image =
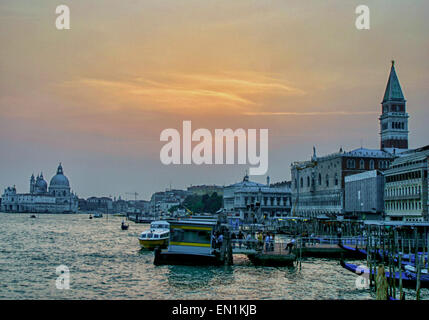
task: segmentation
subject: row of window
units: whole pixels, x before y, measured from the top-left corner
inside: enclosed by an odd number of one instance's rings
[[[392,122],[391,124],[391,128],[394,129],[405,129],[405,123],[403,122]]]
[[[420,210],[422,209],[422,205],[421,201],[389,201],[385,203],[386,210]]]
[[[384,105],[383,108],[383,112],[385,113],[390,111],[391,112],[404,112],[405,108],[405,106],[403,105],[391,105],[389,111],[389,107],[388,105]]]
[[[412,195],[421,194],[421,186],[403,186],[405,187],[390,188],[386,189],[385,195],[388,196],[401,196]]]
[[[422,173],[419,169],[418,171],[409,172],[395,175],[387,176],[386,179],[386,183],[403,181],[415,179],[420,179],[422,175]],[[427,178],[427,173],[425,170],[426,175],[425,178]]]
[[[314,179],[310,178],[310,176],[307,176],[306,181],[306,187],[315,186],[315,184]],[[329,187],[330,183],[330,179],[328,173],[325,177],[325,183],[326,187]],[[336,172],[334,179],[334,185],[337,186],[339,182],[338,175]],[[322,184],[322,177],[320,173],[319,172],[318,179],[318,185],[321,186]],[[304,186],[304,181],[302,176],[300,179],[300,187],[303,188]],[[297,181],[295,178],[295,189],[297,186]]]
[[[275,199],[277,202],[275,203],[280,204],[282,199],[284,204],[289,204],[288,198],[286,197],[280,198],[282,197],[264,197],[263,196],[261,205],[267,205],[269,199],[272,206],[275,202]],[[245,205],[249,204],[256,203],[256,197],[244,197],[245,203]],[[237,198],[236,200],[238,200]],[[250,203],[249,201],[250,199]]]
[[[381,169],[388,169],[390,164],[388,160],[379,160],[378,163],[378,167]],[[356,167],[356,160],[354,159],[348,159],[346,163],[346,167],[349,169],[355,169]],[[369,170],[374,170],[375,168],[375,162],[372,158],[369,162]],[[359,162],[359,169],[365,169],[365,163],[364,159],[361,159]]]
[[[336,206],[340,206],[341,204],[342,203],[338,200],[320,200],[318,201],[299,201],[299,208],[301,209],[304,207],[312,207],[331,206],[329,207]]]

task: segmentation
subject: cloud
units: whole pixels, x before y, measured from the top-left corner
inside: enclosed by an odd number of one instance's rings
[[[85,77],[63,83],[60,87],[82,91],[96,99],[105,99],[109,105],[115,104],[121,108],[136,107],[142,110],[176,112],[182,112],[187,110],[195,112],[211,112],[228,111],[232,113],[235,109],[238,115],[245,110],[250,110],[261,107],[261,97],[304,95],[305,92],[271,76],[254,73],[239,73],[235,76],[228,74],[212,74],[150,73],[142,77],[127,77],[123,79],[99,78]]]
[[[347,111],[337,111],[315,112],[277,112],[264,111],[260,112],[244,112],[243,115],[254,116],[330,116],[334,115],[335,116],[346,116],[367,115],[371,115],[378,114],[378,112],[370,111],[357,112]]]

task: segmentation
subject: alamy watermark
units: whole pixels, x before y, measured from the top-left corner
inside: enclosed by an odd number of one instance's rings
[[[58,276],[56,280],[56,288],[60,290],[66,290],[70,289],[70,272],[68,267],[64,265],[61,265],[56,268],[56,273]]]
[[[359,275],[355,281],[356,288],[359,289],[368,289],[370,288],[369,275],[369,269],[365,266],[360,265],[360,266],[357,267],[355,272]]]
[[[237,164],[249,164],[257,167],[249,167],[249,175],[265,175],[268,169],[268,129],[259,129],[259,140],[257,136],[257,129],[249,129],[246,131],[240,128],[233,131],[232,129],[214,129],[214,139],[212,133],[207,129],[201,128],[192,132],[191,121],[183,121],[183,127],[182,138],[179,131],[171,128],[163,130],[160,135],[160,141],[168,142],[161,148],[160,155],[160,160],[164,165],[177,164],[195,164],[199,165],[204,164],[210,165],[215,164],[235,164],[235,142],[237,139]],[[199,142],[199,143],[192,148],[192,142]],[[259,142],[259,156],[257,153],[258,140]],[[224,144],[226,145],[225,151]],[[224,162],[224,156],[226,161]]]

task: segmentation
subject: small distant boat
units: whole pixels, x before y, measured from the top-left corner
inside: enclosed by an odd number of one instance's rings
[[[150,229],[141,233],[140,237],[138,239],[140,244],[142,248],[152,250],[158,247],[165,248],[168,246],[170,229],[169,231],[169,223],[165,221],[155,221],[150,224]]]
[[[30,218],[36,218],[36,215],[31,215]]]
[[[101,213],[95,213],[94,216],[94,218],[102,218],[103,216],[103,214]]]
[[[89,219],[93,219],[92,214],[91,216],[90,214]]]
[[[129,226],[130,225],[128,225],[123,222],[121,224],[121,229],[124,230],[128,230]]]
[[[116,213],[112,215],[115,216],[123,217],[126,215],[123,213]]]

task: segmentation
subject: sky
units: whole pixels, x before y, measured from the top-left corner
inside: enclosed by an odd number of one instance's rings
[[[60,161],[73,189],[81,197],[106,195],[134,199],[133,192],[139,193],[138,198],[148,200],[153,192],[202,184],[228,185],[241,180],[248,165],[162,165],[159,153],[165,142],[160,141],[160,133],[169,127],[181,131],[183,121],[191,120],[193,129],[269,129],[269,166],[266,176],[251,176],[253,181],[264,182],[268,174],[272,182],[290,180],[290,165],[293,161],[310,159],[315,145],[318,155],[362,147],[379,148],[379,117],[382,99],[393,59],[406,100],[409,117],[409,147],[413,148],[429,144],[427,122],[429,115],[429,1],[371,0],[364,1],[370,10],[370,30],[357,30],[355,9],[362,1],[227,0],[121,0],[26,1],[2,0],[0,8],[0,189],[15,184],[19,192],[28,192],[30,175],[42,172],[48,184]],[[70,30],[57,30],[55,9],[60,3],[70,7]]]

